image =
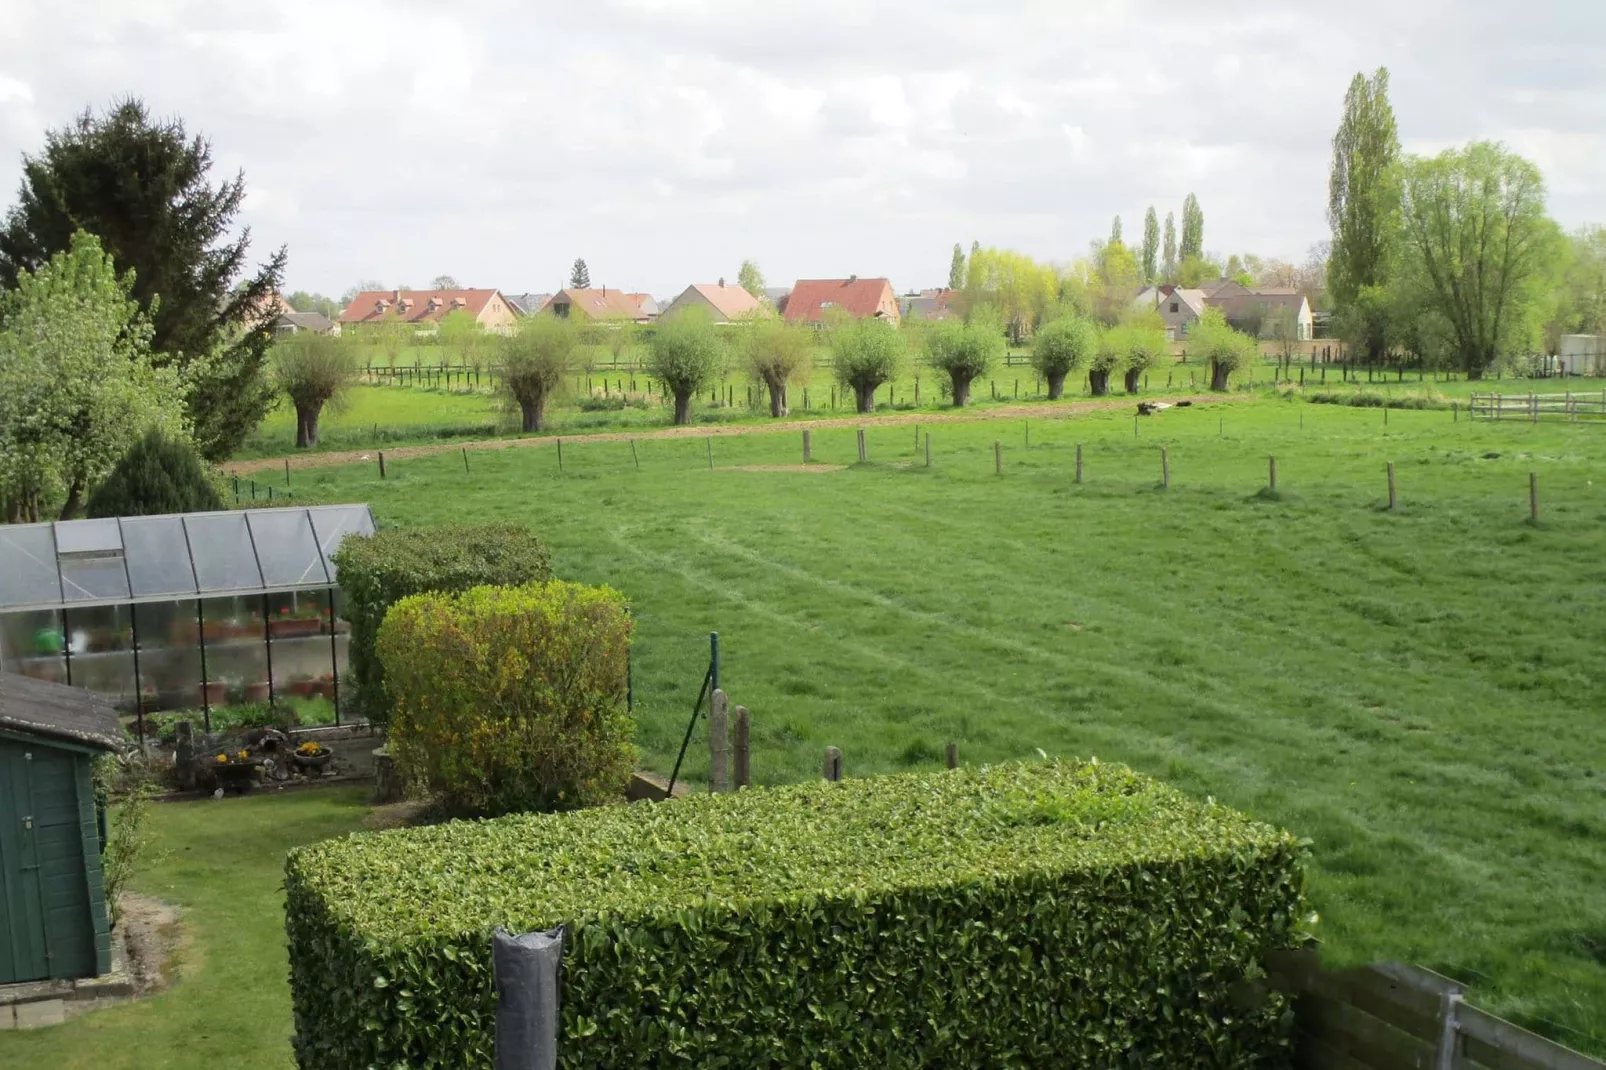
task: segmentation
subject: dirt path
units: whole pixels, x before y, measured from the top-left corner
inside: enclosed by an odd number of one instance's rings
[[[596,443],[692,437],[724,437],[819,429],[919,424],[967,423],[1036,417],[1058,420],[1090,412],[1135,409],[1135,400],[1124,396],[1103,400],[1004,405],[981,410],[954,412],[910,412],[881,415],[863,414],[815,419],[783,419],[766,423],[729,426],[691,425],[636,432],[605,432],[560,436],[505,438],[396,447],[383,450],[388,459],[397,460],[468,449],[476,451],[551,446],[562,436]],[[369,461],[379,452],[377,448],[321,453],[302,453],[227,462],[220,467],[226,475],[245,475],[265,469],[282,469],[287,460],[292,469],[322,468]],[[1250,400],[1254,394],[1193,394],[1167,398],[1149,397],[1144,400],[1175,402],[1185,400],[1198,404]]]

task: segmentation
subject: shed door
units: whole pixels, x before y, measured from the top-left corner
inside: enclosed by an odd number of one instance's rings
[[[0,742],[0,917],[0,983],[93,975],[95,958],[80,825],[75,762],[80,760],[75,754],[46,746]]]

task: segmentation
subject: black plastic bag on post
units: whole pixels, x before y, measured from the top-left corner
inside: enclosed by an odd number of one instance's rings
[[[515,935],[500,927],[493,932],[493,968],[498,999],[496,1017],[495,1070],[556,1070],[564,925],[551,930]]]

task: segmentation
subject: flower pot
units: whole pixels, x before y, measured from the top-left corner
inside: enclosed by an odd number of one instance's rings
[[[321,622],[315,618],[278,618],[269,622],[269,633],[274,638],[295,638],[318,635],[322,628]]]
[[[294,680],[289,685],[290,693],[296,697],[305,698],[315,697],[318,681],[310,679]]]
[[[313,755],[304,755],[293,751],[290,756],[290,761],[297,769],[310,776],[320,776],[332,760],[334,756],[332,751],[326,749],[320,753]]]
[[[268,681],[258,681],[245,685],[244,691],[246,703],[261,703],[269,700],[270,690]]]
[[[221,706],[227,702],[227,688],[225,683],[221,681],[211,681],[202,685],[199,690],[201,704],[208,706]]]

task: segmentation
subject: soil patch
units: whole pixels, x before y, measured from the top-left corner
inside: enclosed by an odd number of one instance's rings
[[[172,983],[176,970],[178,953],[184,941],[178,908],[155,899],[125,892],[121,898],[121,914],[118,927],[123,934],[130,972],[135,986],[135,997],[140,998],[163,990]]]

